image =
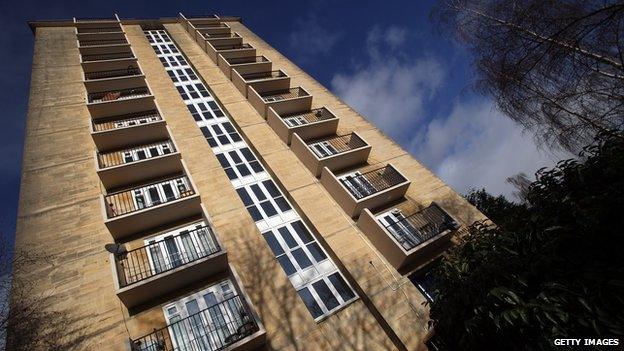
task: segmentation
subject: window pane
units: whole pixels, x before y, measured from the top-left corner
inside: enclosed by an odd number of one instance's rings
[[[338,273],[334,273],[328,277],[328,278],[334,287],[340,295],[345,302],[351,299],[355,296],[354,292],[348,287],[342,276]]]
[[[257,210],[256,206],[251,206],[247,208],[252,217],[254,221],[258,221],[262,219],[262,216],[258,209]]]
[[[288,246],[291,248],[297,247],[298,245],[296,241],[292,236],[290,232],[287,227],[282,227],[278,229],[278,230],[280,234]]]
[[[236,166],[237,169],[241,175],[242,176],[246,176],[251,174],[251,172],[248,167],[244,164],[240,164]]]
[[[261,201],[266,199],[266,197],[260,188],[257,184],[253,184],[252,186],[251,184],[251,189],[254,193],[260,202]]]
[[[250,162],[255,160],[255,158],[251,152],[248,148],[245,148],[241,149],[241,152],[245,158],[246,159]]]
[[[316,292],[321,300],[325,305],[327,309],[331,311],[333,309],[339,305],[339,303],[337,299],[326,284],[324,280],[320,280],[312,284]]]
[[[287,202],[283,197],[279,197],[274,199],[276,203],[282,212],[284,212],[290,210],[291,208]]]
[[[241,163],[242,161],[238,154],[234,151],[232,151],[228,153],[230,157],[231,157],[235,164]]]
[[[281,196],[281,195],[275,184],[271,180],[267,180],[262,182],[265,187],[267,190],[271,195],[273,197]]]
[[[250,163],[250,165],[254,171],[254,172],[259,173],[265,170],[263,168],[258,161],[254,161]]]
[[[265,201],[265,202],[260,203],[260,205],[264,211],[266,213],[267,217],[271,217],[277,214],[277,212],[274,207],[269,201]]]
[[[253,204],[253,202],[251,198],[247,192],[245,188],[240,188],[236,190],[241,199],[245,205],[246,206]]]
[[[304,269],[312,265],[312,263],[302,248],[300,248],[293,251],[292,250],[292,254],[295,259],[301,268]]]
[[[274,232],[265,232],[264,235],[265,239],[269,245],[273,252],[275,256],[278,256],[284,253],[284,251],[273,233]]]
[[[294,228],[298,235],[304,243],[307,243],[313,241],[312,237],[301,221],[296,221],[291,224],[293,228]]]
[[[296,270],[294,266],[290,261],[287,255],[282,255],[277,258],[278,261],[288,276],[289,276],[296,272]]]
[[[216,156],[218,160],[223,168],[227,168],[230,167],[229,163],[226,157],[222,154],[217,154]]]
[[[317,243],[314,242],[307,245],[308,250],[317,262],[323,261],[327,258],[326,256]]]
[[[320,307],[308,289],[309,288],[305,288],[303,289],[298,291],[299,294],[302,299],[306,305],[311,314],[312,314],[313,318],[316,318],[322,315],[323,313]]]

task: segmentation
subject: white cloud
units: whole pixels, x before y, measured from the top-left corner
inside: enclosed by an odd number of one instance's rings
[[[489,100],[481,98],[457,102],[448,116],[432,119],[426,115],[425,108],[442,88],[448,75],[439,61],[430,57],[407,60],[402,49],[410,34],[406,30],[395,27],[386,28],[374,27],[368,34],[366,42],[367,60],[359,65],[352,73],[341,73],[334,76],[331,83],[333,91],[367,118],[371,122],[387,133],[460,193],[464,193],[471,187],[483,187],[492,193],[511,196],[514,189],[504,179],[521,172],[531,175],[539,168],[553,165],[558,158],[569,156],[546,154],[537,148],[530,135],[522,133],[521,128],[493,107]]]
[[[486,99],[475,99],[455,104],[449,116],[443,119],[435,119],[421,129],[420,133],[411,140],[409,148],[416,157],[427,165],[439,176],[458,191],[464,194],[470,187],[485,188],[491,193],[511,196],[514,188],[504,180],[508,177],[523,172],[532,177],[535,171],[542,167],[550,167],[559,159],[570,155],[559,153],[544,152],[536,146],[530,134],[523,133],[521,128],[498,110]]]

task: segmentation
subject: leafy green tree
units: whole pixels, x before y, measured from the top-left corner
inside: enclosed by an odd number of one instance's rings
[[[476,205],[487,203],[486,212],[497,213],[504,225],[494,226],[476,222],[459,245],[455,247],[436,269],[438,296],[431,306],[431,317],[435,327],[435,338],[454,350],[543,350],[553,348],[553,338],[624,336],[624,261],[621,256],[624,245],[624,144],[620,138],[604,137],[592,146],[584,149],[579,160],[572,159],[559,162],[553,169],[538,171],[535,182],[527,189],[525,204],[515,206],[498,199],[485,196],[483,190],[471,193]]]

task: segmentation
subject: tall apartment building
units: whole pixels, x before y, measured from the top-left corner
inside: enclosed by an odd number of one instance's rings
[[[67,340],[86,350],[353,350],[426,349],[429,289],[427,270],[464,228],[484,216],[379,130],[242,24],[240,17],[180,16],[176,18],[145,20],[112,18],[29,22],[36,36],[15,247],[49,255],[51,260],[34,265],[24,274],[37,282],[32,294],[47,294],[54,301],[47,307],[65,321]]]

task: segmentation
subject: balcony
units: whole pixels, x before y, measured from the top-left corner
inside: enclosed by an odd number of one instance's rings
[[[266,119],[268,114],[268,109],[271,108],[278,114],[288,114],[311,110],[312,100],[312,96],[302,88],[298,87],[275,91],[258,91],[251,86],[248,90],[248,100],[255,109]]]
[[[77,34],[79,35],[90,34],[102,34],[115,33],[119,33],[123,32],[121,26],[117,23],[113,25],[100,25],[96,27],[81,27],[77,28]]]
[[[110,260],[113,264],[116,292],[118,296],[127,308],[131,309],[145,304],[154,299],[227,270],[227,256],[217,239],[211,227],[200,221],[199,225],[189,225],[156,236],[164,238],[159,240],[144,240],[150,243],[127,251],[123,250],[117,254],[110,254]]]
[[[97,26],[101,26],[103,22],[104,23],[119,23],[119,20],[117,16],[113,16],[115,17],[96,17],[74,18],[74,22],[75,22],[77,27]]]
[[[129,235],[189,217],[200,212],[200,198],[195,191],[195,187],[188,176],[183,175],[173,177],[153,182],[102,196],[102,207],[104,211],[105,223],[114,239],[118,240]]]
[[[213,62],[218,63],[219,54],[225,58],[232,58],[241,57],[256,56],[256,49],[247,43],[237,44],[226,44],[228,45],[206,42],[206,52]]]
[[[136,147],[99,153],[96,154],[97,162],[97,166],[96,170],[102,183],[106,189],[118,188],[124,185],[135,183],[148,179],[154,179],[165,176],[169,174],[174,174],[182,171],[182,166],[180,161],[181,157],[174,143],[170,140],[165,140],[154,143],[144,144]]]
[[[131,340],[131,350],[136,351],[175,351],[184,350],[213,351],[222,350],[235,351],[252,350],[256,349],[266,342],[266,333],[254,311],[250,307],[250,303],[244,296],[234,295],[210,306],[185,318],[170,319],[166,327],[154,331],[137,339]]]
[[[226,58],[222,56],[219,56],[218,65],[226,76],[230,79],[232,79],[232,74],[233,70],[237,71],[240,74],[254,73],[261,72],[271,71],[272,67],[272,62],[263,56],[253,56],[230,58]]]
[[[115,116],[93,120],[91,134],[98,150],[105,151],[124,147],[135,144],[144,144],[168,138],[169,134],[166,127],[166,123],[156,109],[150,111],[142,111],[137,113]]]
[[[357,222],[362,231],[394,267],[398,269],[424,264],[441,254],[448,246],[453,233],[460,227],[456,221],[436,203],[432,203],[430,206],[408,215],[406,209],[397,208],[374,215],[370,210],[364,209]]]
[[[267,71],[251,73],[246,73],[242,74],[235,70],[232,74],[231,78],[233,83],[240,92],[246,97],[248,96],[248,87],[252,87],[257,91],[276,91],[288,89],[290,85],[290,77],[284,72],[280,70],[272,71]]]
[[[194,36],[195,40],[201,39],[201,35],[209,35],[228,34],[232,32],[230,26],[225,23],[220,23],[213,25],[201,25],[190,29],[189,33],[192,36]]]
[[[135,61],[136,59],[132,51],[128,50],[129,51],[123,51],[106,53],[98,54],[89,54],[81,55],[83,65],[84,64],[102,61],[117,60],[131,60]]]
[[[274,131],[287,145],[291,145],[292,135],[295,133],[303,140],[315,139],[335,134],[338,126],[338,118],[328,109],[324,107],[301,113],[280,115],[272,108],[268,108],[267,121]]]
[[[126,46],[130,44],[127,42],[122,33],[119,38],[99,39],[79,39],[79,47],[82,48],[90,47],[105,46]]]
[[[326,137],[324,138],[307,141],[302,140],[297,134],[293,134],[291,149],[303,164],[317,177],[319,177],[323,168],[327,168],[332,171],[337,171],[365,163],[371,151],[371,146],[366,143],[356,132],[347,135]]]
[[[119,83],[117,80],[122,79],[126,80],[126,84],[140,85],[144,83],[144,76],[140,69],[136,66],[136,62],[132,62],[134,63],[126,66],[127,67],[120,68],[118,63],[114,64],[115,69],[103,70],[84,70],[85,81],[84,82],[87,91],[108,91],[116,89]]]
[[[150,110],[154,109],[153,96],[146,86],[137,86],[136,81],[132,80],[122,81],[118,80],[114,82],[118,89],[112,89],[95,92],[89,92],[87,95],[87,106],[91,114],[92,118],[97,119],[108,116]],[[140,84],[145,84],[142,79]]]
[[[365,208],[375,209],[386,205],[403,197],[411,183],[397,170],[389,164],[381,168],[363,172],[357,171],[341,175],[337,177],[327,168],[323,168],[321,176],[321,182],[347,214],[353,218],[357,218],[362,210]]]

